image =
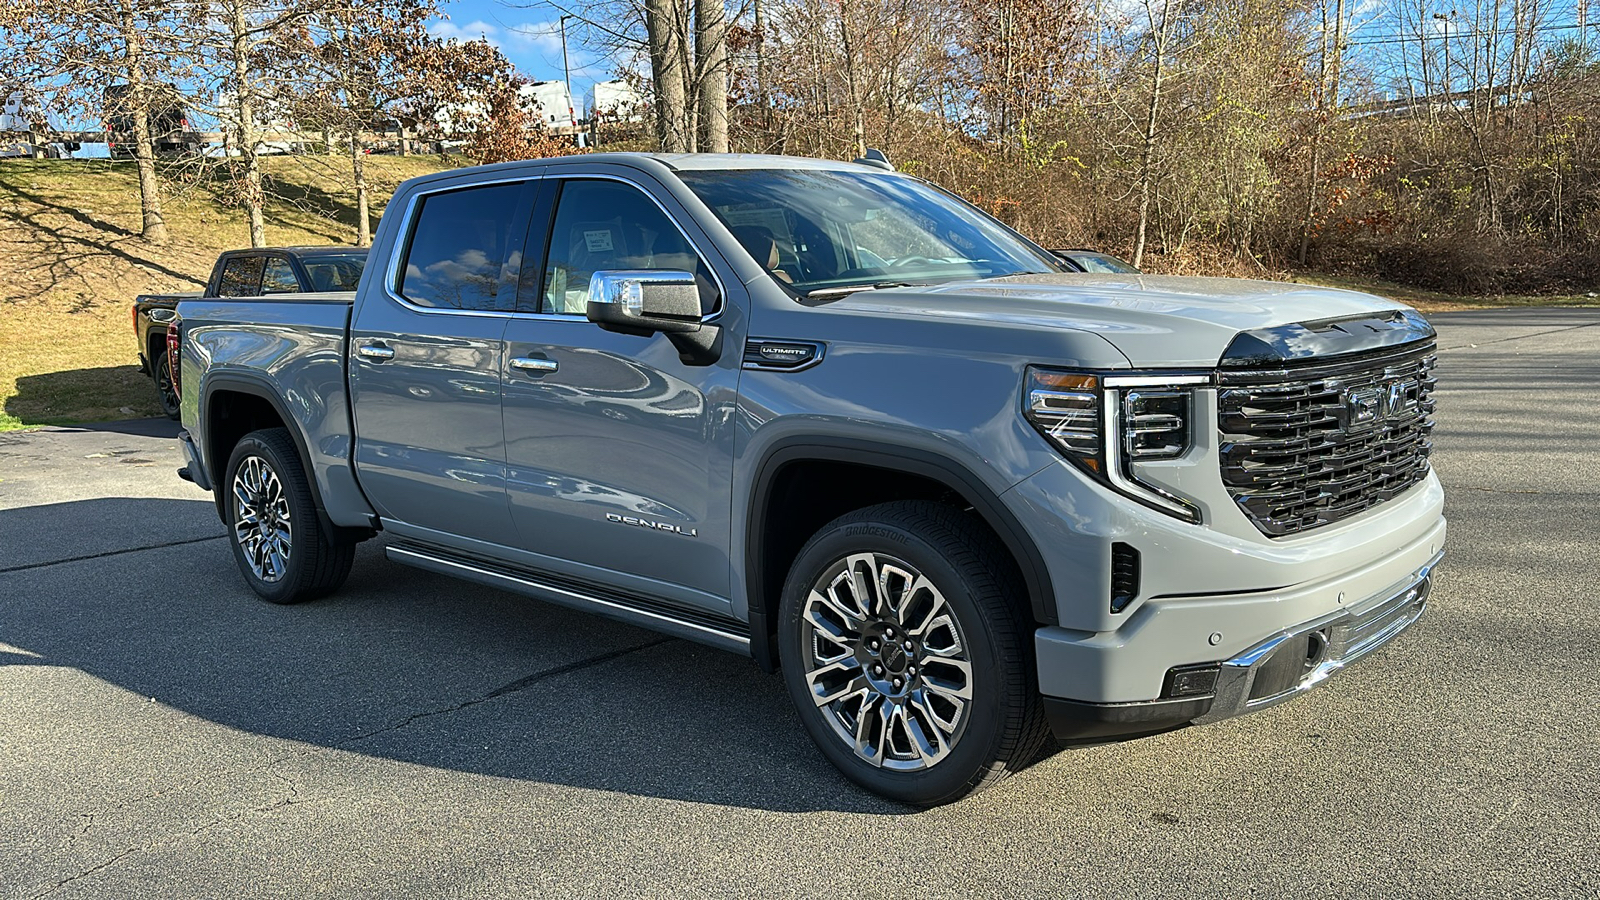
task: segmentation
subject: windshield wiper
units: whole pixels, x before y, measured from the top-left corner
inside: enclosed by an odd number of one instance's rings
[[[833,299],[849,295],[856,292],[888,288],[925,286],[925,284],[895,281],[885,281],[867,284],[822,288],[810,291],[804,295],[806,299]]]

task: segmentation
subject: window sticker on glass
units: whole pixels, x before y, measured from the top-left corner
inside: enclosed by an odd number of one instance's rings
[[[607,230],[584,231],[586,247],[588,252],[592,253],[613,251],[614,247],[611,231]]]

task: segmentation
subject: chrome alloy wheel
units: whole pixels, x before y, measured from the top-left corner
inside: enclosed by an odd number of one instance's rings
[[[861,552],[828,565],[807,596],[802,617],[802,652],[808,654],[805,678],[813,699],[835,734],[863,760],[885,769],[909,771],[931,768],[946,757],[963,735],[973,694],[972,667],[961,627],[936,585],[906,562],[882,554]]]
[[[260,456],[248,456],[238,467],[232,486],[235,502],[234,531],[237,542],[254,575],[263,582],[274,583],[282,579],[286,573],[292,546],[292,527],[289,503],[281,481],[269,463]]]

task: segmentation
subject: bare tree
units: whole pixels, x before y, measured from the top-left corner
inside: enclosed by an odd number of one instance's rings
[[[443,83],[458,91],[476,80],[485,84],[497,74],[509,79],[509,67],[498,52],[489,55],[438,40],[427,32],[428,21],[440,12],[436,0],[334,0],[309,17],[302,28],[294,29],[281,42],[288,71],[296,74],[291,109],[300,125],[312,124],[347,140],[355,198],[358,247],[371,244],[370,197],[365,173],[366,133],[394,126],[404,140],[403,114],[410,108],[426,105]]]
[[[151,114],[175,105],[172,82],[186,75],[184,64],[174,50],[180,27],[167,0],[12,0],[3,37],[8,73],[48,95],[57,106],[87,118],[102,119],[120,136],[131,132],[140,195],[141,237],[161,245],[169,239],[156,167]]]

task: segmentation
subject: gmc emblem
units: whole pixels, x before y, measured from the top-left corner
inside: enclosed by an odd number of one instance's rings
[[[1393,421],[1405,418],[1416,409],[1420,401],[1420,382],[1416,379],[1401,379],[1370,387],[1343,390],[1340,395],[1339,425],[1344,432],[1353,432],[1374,426],[1380,421]]]

